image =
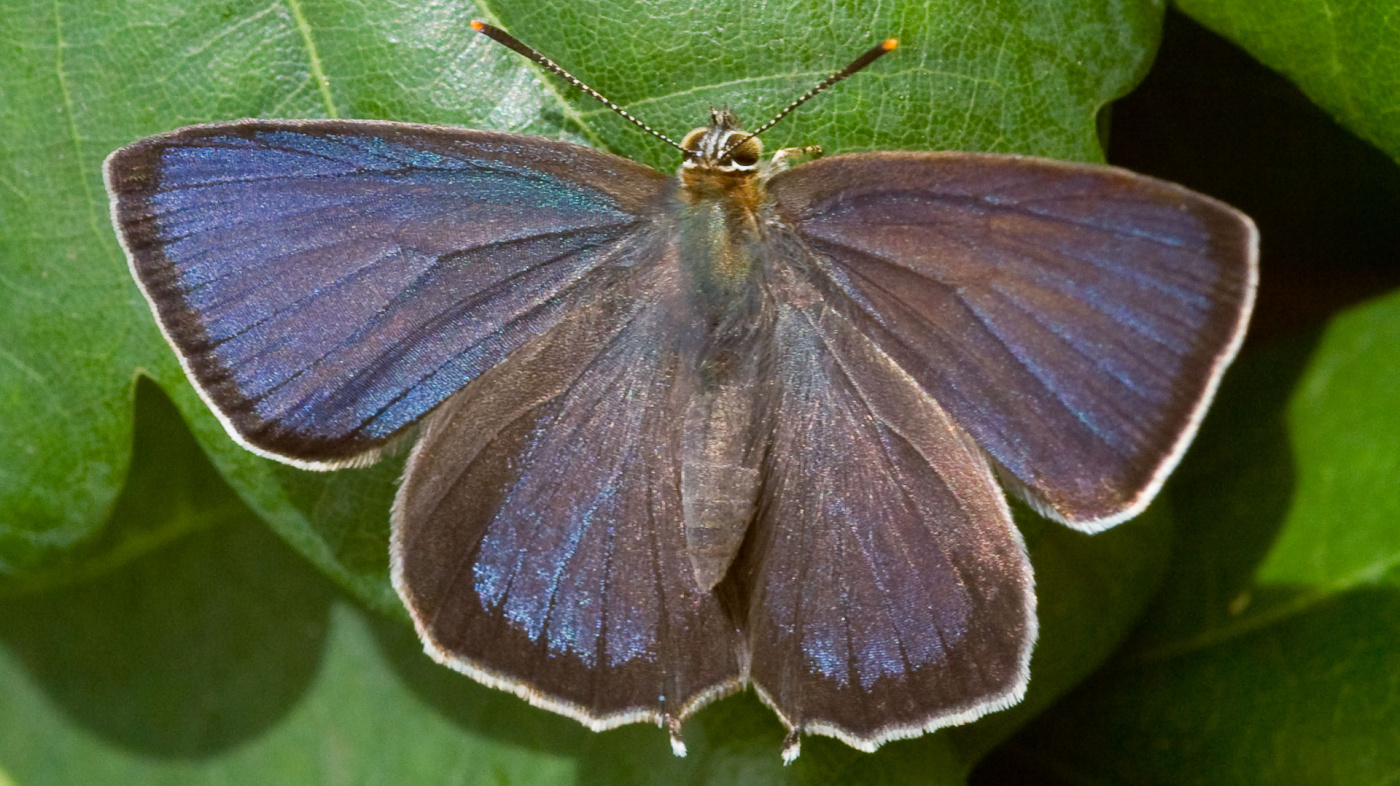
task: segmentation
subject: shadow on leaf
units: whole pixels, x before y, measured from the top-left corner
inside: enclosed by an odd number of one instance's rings
[[[274,537],[222,482],[163,393],[149,383],[138,384],[136,441],[131,474],[109,527],[182,534],[196,525],[179,523],[182,516],[219,523],[104,573],[93,580],[42,594],[0,600],[0,645],[9,650],[57,705],[77,723],[116,746],[164,757],[199,757],[220,752],[256,736],[283,717],[304,692],[317,670],[327,629],[327,611],[335,591],[299,557]]]

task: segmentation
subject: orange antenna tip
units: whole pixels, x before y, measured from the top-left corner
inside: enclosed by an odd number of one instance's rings
[[[899,42],[894,37],[883,41],[882,48],[886,51],[891,51],[897,48]]]
[[[478,20],[472,20],[470,23],[471,28],[479,32],[483,31],[484,23]]]

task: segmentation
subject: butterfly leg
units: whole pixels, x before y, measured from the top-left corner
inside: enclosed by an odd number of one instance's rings
[[[793,728],[786,734],[781,747],[781,756],[782,760],[785,765],[790,764],[799,757],[801,748],[801,730],[798,728]]]
[[[809,158],[816,158],[823,155],[823,150],[818,144],[804,147],[797,147],[778,149],[774,154],[768,165],[769,174],[775,174]]]

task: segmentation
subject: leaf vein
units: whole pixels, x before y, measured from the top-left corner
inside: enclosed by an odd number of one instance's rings
[[[538,80],[547,92],[554,96],[562,114],[579,127],[592,145],[597,148],[607,150],[607,146],[597,132],[586,120],[585,114],[581,112],[565,97],[556,83],[545,73],[540,73]],[[481,2],[478,6],[487,23],[502,29],[506,29],[497,15],[489,7],[489,3]],[[542,72],[542,68],[530,62],[528,66]]]
[[[304,14],[299,0],[286,0],[287,8],[291,13],[306,50],[312,79],[315,83],[324,103],[328,117],[334,119],[340,116],[336,107],[309,22]]]
[[[69,82],[63,55],[66,44],[64,40],[62,16],[58,0],[53,0],[52,4],[54,17],[55,41],[54,67],[63,102],[64,113],[66,114],[69,134],[74,150],[74,160],[79,170],[78,180],[82,186],[88,213],[89,225],[95,237],[102,241],[106,239],[94,209],[95,198],[89,179],[85,174],[82,140],[76,117],[76,108]]]
[[[1213,628],[1179,641],[1139,652],[1132,656],[1132,661],[1143,664],[1155,663],[1188,655],[1258,631],[1300,615],[1320,604],[1355,588],[1376,583],[1386,574],[1400,566],[1400,553],[1396,553],[1363,566],[1331,582],[1317,586],[1290,599],[1272,606],[1256,614],[1239,618],[1234,622],[1218,628]]]

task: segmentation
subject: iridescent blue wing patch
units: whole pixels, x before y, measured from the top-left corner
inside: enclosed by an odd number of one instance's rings
[[[730,580],[751,650],[751,682],[792,731],[784,755],[793,758],[800,733],[832,735],[861,750],[873,750],[885,741],[967,721],[1018,701],[1025,690],[1036,626],[1032,571],[1024,546],[985,457],[932,399],[848,319],[790,270],[778,276],[772,438],[759,513]]]
[[[794,227],[811,256],[808,263],[827,294],[987,452],[1004,480],[1042,513],[1086,531],[1102,529],[1141,512],[1185,450],[1228,362],[1238,348],[1251,307],[1257,274],[1257,234],[1247,216],[1206,196],[1122,170],[1029,158],[965,153],[875,153],[831,157],[779,173],[768,183],[784,221]]]
[[[430,417],[425,434],[412,453],[394,509],[393,578],[431,655],[447,665],[598,729],[648,719],[668,727],[679,750],[681,721],[705,703],[740,688],[740,638],[713,593],[697,586],[687,553],[679,483],[681,452],[678,427],[685,400],[676,390],[683,373],[674,267],[650,267],[620,281],[468,386]]]
[[[232,433],[253,450],[304,466],[323,467],[372,459],[378,448],[526,341],[554,325],[597,283],[599,269],[633,263],[626,250],[669,185],[660,173],[621,158],[574,145],[478,131],[370,121],[242,121],[189,128],[141,141],[112,153],[105,169],[115,219],[136,277],[192,379]]]

